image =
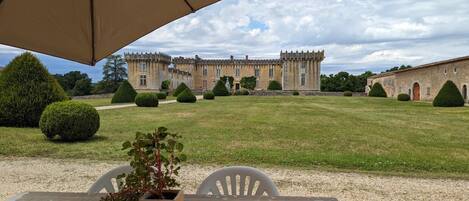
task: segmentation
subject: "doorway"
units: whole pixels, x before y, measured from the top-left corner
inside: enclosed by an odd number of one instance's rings
[[[240,84],[238,83],[235,84],[235,89],[236,91],[240,89]]]
[[[420,101],[420,87],[418,83],[414,83],[413,88],[413,100],[416,101]]]

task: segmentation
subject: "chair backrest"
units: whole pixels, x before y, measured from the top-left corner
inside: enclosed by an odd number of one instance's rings
[[[265,193],[269,196],[279,196],[279,193],[275,185],[271,179],[266,175],[262,172],[254,168],[249,167],[237,166],[229,167],[218,170],[213,173],[206,178],[199,187],[197,191],[197,195],[230,195],[253,196],[263,196]]]
[[[128,174],[132,172],[133,168],[129,165],[125,165],[113,169],[108,172],[99,178],[90,188],[87,192],[90,193],[98,193],[102,190],[104,189],[109,193],[114,193],[120,191],[123,184],[123,179],[117,179],[118,176],[124,174]],[[115,187],[113,183],[113,179],[117,180],[116,181],[117,189]]]

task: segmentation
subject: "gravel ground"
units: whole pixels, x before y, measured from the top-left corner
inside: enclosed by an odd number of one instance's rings
[[[276,183],[282,195],[315,196],[335,197],[342,201],[347,200],[434,200],[469,200],[469,181],[462,180],[410,178],[390,176],[381,176],[352,173],[335,173],[311,170],[295,170],[275,168],[276,169],[263,169]],[[46,191],[79,192],[86,191],[97,178],[108,170],[122,164],[115,162],[101,162],[82,160],[65,160],[38,158],[10,158],[0,157],[0,201],[19,192],[30,191]],[[210,166],[184,165],[181,180],[184,191],[188,193],[194,193],[197,186],[208,174],[221,167]]]

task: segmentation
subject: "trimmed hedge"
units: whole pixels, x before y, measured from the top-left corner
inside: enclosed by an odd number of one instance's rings
[[[216,82],[216,84],[214,88],[213,87],[213,92],[215,96],[229,96],[230,94],[228,90],[225,85],[225,82],[224,82],[220,80]]]
[[[215,96],[213,92],[211,91],[207,91],[203,94],[203,98],[206,100],[214,100],[215,98]]]
[[[346,91],[342,94],[345,96],[349,97],[353,96],[353,93],[350,91]]]
[[[187,89],[189,89],[189,87],[184,83],[183,83],[179,84],[179,86],[174,90],[173,95],[174,97],[178,97],[178,95]]]
[[[299,96],[300,95],[298,91],[293,91],[292,95],[293,93],[293,96]]]
[[[47,138],[52,139],[58,135],[63,141],[69,141],[86,140],[93,136],[98,130],[100,126],[100,118],[98,113],[94,107],[88,104],[74,101],[65,101],[51,104],[44,111],[41,117],[39,125],[42,132]]]
[[[433,101],[433,106],[438,107],[463,107],[465,103],[464,99],[456,85],[451,81],[449,79],[443,86]]]
[[[159,100],[165,100],[167,97],[167,93],[165,92],[159,92],[161,93],[156,93],[156,97],[157,96]]]
[[[282,90],[282,86],[281,83],[277,82],[279,81],[273,80],[271,81],[270,81],[267,89],[270,90]]]
[[[406,94],[399,94],[397,98],[399,102],[400,101],[410,101],[410,95]]]
[[[198,100],[197,99],[192,93],[190,89],[187,89],[185,90],[178,95],[177,100],[178,102],[183,103],[194,103]]]
[[[249,91],[245,89],[242,89],[237,91],[236,90],[235,95],[240,96],[245,96],[250,95]]]
[[[139,93],[135,98],[135,104],[139,107],[158,107],[159,102],[158,99],[157,95],[154,93]]]
[[[379,82],[378,82],[374,84],[371,89],[369,93],[369,96],[372,97],[387,97],[387,96],[386,92],[382,86]]]
[[[0,126],[31,127],[38,127],[41,115],[46,107],[50,104],[59,101],[67,100],[68,97],[55,78],[52,77],[37,57],[30,53],[26,52],[15,58],[8,64],[2,72],[0,79]]]
[[[135,96],[136,98],[137,93],[135,90],[127,80],[124,80],[119,87],[115,93],[112,98],[111,103],[130,103],[135,101]]]

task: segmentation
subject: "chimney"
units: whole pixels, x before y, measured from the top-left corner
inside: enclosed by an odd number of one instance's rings
[[[232,54],[230,57],[231,60],[234,60],[234,56]]]
[[[249,56],[247,54],[245,58],[246,58],[247,61],[249,58]]]

